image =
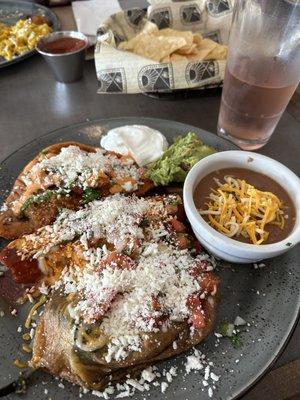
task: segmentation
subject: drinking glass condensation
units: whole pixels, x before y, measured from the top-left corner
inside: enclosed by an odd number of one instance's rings
[[[218,135],[230,140],[243,149],[252,150],[259,148],[267,143],[299,82],[300,76],[300,0],[236,0],[234,10],[229,42],[229,57],[227,63],[218,122]]]

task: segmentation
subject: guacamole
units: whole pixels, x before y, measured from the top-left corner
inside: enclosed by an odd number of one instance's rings
[[[188,172],[198,161],[207,156],[214,153],[215,149],[202,143],[194,132],[189,132],[186,136],[180,137],[170,146],[158,160],[150,165],[148,171],[148,177],[157,185],[167,185],[173,182],[183,182]]]

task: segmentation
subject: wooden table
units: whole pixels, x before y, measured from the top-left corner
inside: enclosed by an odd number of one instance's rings
[[[157,100],[141,95],[96,95],[97,83],[93,61],[86,61],[84,78],[80,81],[67,85],[56,82],[41,57],[35,56],[23,62],[1,70],[0,77],[0,159],[2,160],[12,152],[29,141],[39,136],[64,126],[92,119],[125,116],[143,116],[169,119],[194,125],[215,133],[220,102],[220,94],[213,93],[202,96],[178,100]],[[300,399],[300,325],[299,322],[287,346],[273,366],[271,370],[250,392],[243,396],[243,400],[281,400],[286,399],[293,400]],[[300,176],[300,109],[298,92],[293,99],[280,121],[271,140],[260,152],[276,159],[283,163]],[[64,29],[74,29],[74,23],[70,6],[57,10]]]

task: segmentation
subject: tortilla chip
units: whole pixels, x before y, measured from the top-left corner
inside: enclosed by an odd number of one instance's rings
[[[228,47],[224,45],[220,45],[212,40],[207,38],[204,39],[200,33],[194,33],[191,31],[179,31],[169,28],[159,30],[157,26],[153,23],[148,21],[145,25],[143,29],[139,34],[128,41],[120,43],[118,47],[120,49],[133,52],[141,56],[160,62],[169,62],[187,60],[204,60],[227,59]]]
[[[175,61],[180,61],[187,60],[187,57],[183,55],[178,54],[178,52],[173,53],[170,57],[170,61],[174,62]]]
[[[146,35],[140,37],[133,50],[137,54],[149,58],[156,61],[160,61],[160,60],[176,51],[178,49],[186,45],[186,42],[184,38],[176,37],[169,37]]]
[[[141,39],[144,35],[156,35],[159,30],[156,24],[153,23],[149,21],[147,21],[144,26],[141,32],[127,41],[121,42],[118,46],[119,49],[124,50],[133,51],[136,45]]]
[[[159,30],[157,34],[158,36],[173,37],[184,38],[186,42],[186,45],[177,50],[177,53],[182,54],[189,54],[193,51],[196,46],[194,46],[193,39],[194,34],[190,31],[177,31],[170,28],[164,28],[166,29]]]
[[[196,49],[191,56],[194,56],[197,58],[195,59],[203,60],[206,59],[207,55],[217,46],[217,43],[209,39],[203,39],[200,45],[198,45]],[[192,57],[192,59],[194,59],[196,58]],[[188,57],[189,59],[191,58],[189,57]]]
[[[203,39],[202,35],[199,33],[197,33],[193,35],[193,43],[197,44],[197,45],[201,44],[201,43]]]
[[[180,37],[185,39],[186,41],[186,46],[190,47],[193,43],[193,33],[190,31],[182,31],[174,30],[170,28],[160,29],[156,34],[160,36],[173,37]]]
[[[160,32],[157,25],[154,23],[150,21],[147,21],[143,27],[141,33],[145,33],[153,35],[158,34],[156,33]]]
[[[185,46],[181,48],[176,51],[178,54],[185,55],[191,54],[196,52],[197,50],[197,44],[192,44],[190,47],[186,46]]]
[[[118,48],[122,50],[133,51],[135,47],[143,37],[147,37],[151,36],[145,33],[141,33],[132,38],[128,41],[121,42],[118,47]]]
[[[162,63],[167,63],[171,61],[170,56],[169,54],[168,56],[166,56],[159,61]]]
[[[205,59],[210,60],[223,60],[227,59],[228,51],[228,46],[224,45],[220,45],[218,44],[206,57]]]

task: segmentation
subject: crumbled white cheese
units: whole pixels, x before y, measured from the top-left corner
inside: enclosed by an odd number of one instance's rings
[[[0,212],[4,212],[8,210],[8,207],[6,203],[3,203],[3,204],[0,209]]]
[[[150,385],[154,387],[160,386],[162,393],[165,393],[169,385],[177,374],[177,367],[171,365],[170,370],[164,369],[161,374],[156,366],[151,366],[142,371],[140,380],[133,379],[127,374],[127,379],[125,384],[118,383],[114,386],[110,386],[103,392],[93,391],[92,394],[106,399],[112,394],[116,399],[133,396],[137,389],[140,392],[148,391],[150,389]],[[198,370],[198,366],[200,366],[193,361],[196,359],[205,365],[207,373],[207,380],[203,379],[202,382],[203,387],[208,387],[208,392],[213,395],[213,389],[215,389],[215,383],[218,382],[220,377],[210,371],[213,365],[211,361],[206,360],[205,355],[195,348],[193,354],[194,359],[187,355],[185,365],[192,363],[197,368],[193,368],[187,373],[190,373],[193,369]],[[162,374],[168,381],[158,381]],[[211,380],[210,383],[207,381]]]
[[[128,379],[127,378],[126,383],[129,385],[142,392],[144,391],[144,386],[140,384],[137,380],[133,379]]]
[[[210,374],[211,379],[216,382],[220,380],[218,379],[221,378],[214,373],[212,371]]]
[[[239,316],[238,315],[235,319],[234,324],[236,326],[241,326],[246,325],[246,321],[242,318]]]
[[[68,188],[72,185],[76,185],[83,188],[96,186],[98,177],[101,172],[106,173],[113,170],[115,175],[115,179],[120,179],[126,177],[130,177],[139,182],[141,175],[141,171],[134,163],[132,159],[128,158],[121,159],[115,155],[108,153],[102,149],[98,149],[94,152],[87,152],[76,146],[63,147],[58,154],[49,158],[45,158],[34,165],[28,173],[23,177],[23,181],[28,185],[35,181],[40,171],[45,171],[47,174],[43,182],[43,186],[50,186],[54,183],[58,184],[62,187]]]
[[[161,385],[161,392],[164,393],[165,393],[168,387],[169,386],[167,382],[162,382]]]
[[[141,238],[143,234],[142,228],[138,226],[145,212],[154,206],[151,202],[141,198],[133,197],[127,197],[120,195],[116,195],[97,201],[93,201],[78,211],[66,210],[60,213],[53,225],[41,228],[38,233],[25,236],[26,246],[24,245],[21,253],[36,258],[48,253],[53,247],[65,241],[71,241],[78,236],[81,241],[91,238],[104,238],[110,243],[114,244],[116,248],[122,246],[124,240],[132,237],[137,238]]]
[[[170,320],[181,321],[189,316],[189,311],[186,305],[186,299],[196,291],[200,290],[198,282],[189,274],[188,270],[195,262],[188,252],[176,250],[166,246],[164,250],[157,254],[145,257],[141,256],[135,269],[117,269],[109,266],[100,272],[94,271],[85,271],[74,288],[75,280],[67,275],[63,278],[65,293],[73,293],[76,289],[83,298],[75,307],[75,311],[82,315],[92,316],[96,307],[108,301],[112,293],[123,293],[122,297],[116,298],[111,306],[109,314],[104,318],[101,327],[104,333],[116,339],[109,344],[106,358],[108,362],[112,359],[120,360],[126,357],[128,351],[133,350],[137,351],[139,347],[139,340],[138,336],[140,331],[146,332],[154,330],[151,320],[152,311],[150,303],[141,302],[141,298],[150,300],[153,293],[165,293],[160,302],[161,311],[169,315]],[[73,282],[70,290],[69,279]]]
[[[178,322],[187,320],[191,315],[187,305],[187,298],[196,293],[201,294],[201,275],[197,279],[190,273],[198,261],[205,261],[210,271],[210,259],[208,255],[192,256],[189,250],[180,250],[170,240],[170,232],[162,222],[142,228],[140,224],[151,212],[164,218],[165,206],[162,200],[115,195],[107,199],[95,201],[78,211],[64,210],[53,225],[41,229],[37,235],[33,234],[26,236],[29,242],[28,251],[36,258],[47,254],[52,248],[65,240],[70,241],[76,238],[76,255],[86,262],[84,269],[75,263],[65,268],[59,281],[55,283],[54,288],[63,290],[65,294],[78,294],[76,303],[69,305],[67,309],[71,318],[78,322],[81,317],[89,321],[97,317],[97,313],[101,314],[101,330],[109,339],[105,358],[107,362],[114,360],[119,361],[125,359],[129,353],[141,351],[140,345],[145,335],[160,330],[165,333],[173,321]],[[128,376],[125,384],[120,386],[121,392],[114,395],[115,399],[125,397],[137,390],[142,392],[149,390],[149,383],[154,386],[160,385],[163,394],[177,373],[176,367],[164,372],[165,381],[160,383],[156,380],[162,375],[154,368],[150,367],[143,371],[139,381]],[[204,370],[204,381],[212,386],[220,378],[211,371],[212,364],[197,350],[187,357],[185,369],[187,373],[196,370]],[[127,258],[134,266],[119,268],[114,260],[105,262],[111,255],[111,245],[120,253],[124,244],[139,242],[138,248],[139,256],[134,260]],[[107,398],[114,393],[113,388],[109,387],[104,392],[94,391],[93,394],[99,397]],[[99,247],[90,247],[90,240],[105,239],[106,244]],[[168,315],[168,319],[158,328],[155,321],[162,315]],[[157,310],[153,305],[154,300],[160,304]],[[178,348],[175,340],[172,344],[173,350]],[[40,291],[45,293],[48,289],[41,286]],[[30,330],[30,337],[34,336],[34,330]],[[207,296],[209,302],[212,296]]]
[[[92,392],[92,396],[93,395],[100,398],[109,399],[109,394],[105,391],[101,392],[96,390],[93,390]]]
[[[142,371],[141,376],[144,380],[148,382],[152,382],[155,378],[156,380],[156,375],[153,371],[152,367],[148,367],[148,368]]]
[[[110,362],[113,358],[118,361],[124,359],[130,351],[139,351],[139,335],[141,331],[145,332],[157,330],[154,319],[162,314],[168,315],[170,321],[182,321],[190,316],[190,312],[186,303],[189,296],[196,292],[202,292],[199,278],[195,279],[190,273],[196,262],[204,257],[201,253],[195,260],[188,250],[180,250],[162,239],[170,235],[161,223],[143,230],[138,223],[149,213],[164,213],[165,206],[162,200],[158,201],[151,198],[141,199],[134,197],[129,198],[121,195],[116,195],[106,199],[96,201],[76,212],[68,210],[64,211],[53,225],[40,230],[47,238],[47,243],[52,241],[52,245],[56,245],[58,241],[80,235],[79,240],[83,247],[82,254],[88,263],[85,269],[73,267],[63,271],[61,280],[55,284],[55,288],[63,287],[66,294],[79,293],[80,300],[76,305],[68,307],[69,315],[77,322],[82,315],[86,320],[92,319],[96,312],[108,303],[109,313],[105,314],[101,326],[102,331],[112,338],[108,346],[106,361]],[[99,265],[108,253],[105,245],[100,248],[88,248],[88,238],[102,238],[117,247],[129,239],[141,241],[140,254],[133,268],[116,268],[113,262],[100,269]],[[159,299],[160,311],[152,311],[151,297],[160,293],[165,293]],[[164,332],[169,328],[165,322],[161,328]],[[177,343],[173,341],[173,348],[177,349]],[[35,236],[29,235],[29,240]],[[42,251],[47,251],[44,246]]]
[[[47,295],[48,293],[48,288],[43,281],[42,284],[38,287],[40,288],[38,288],[41,294]]]
[[[36,329],[32,328],[31,329],[29,333],[31,339],[33,339],[34,338],[35,330]]]
[[[208,364],[205,368],[204,375],[204,380],[205,380],[207,381],[210,375],[210,367]]]
[[[200,359],[196,355],[192,355],[187,357],[187,361],[185,365],[185,369],[188,374],[193,370],[199,370],[203,369],[203,365]]]

